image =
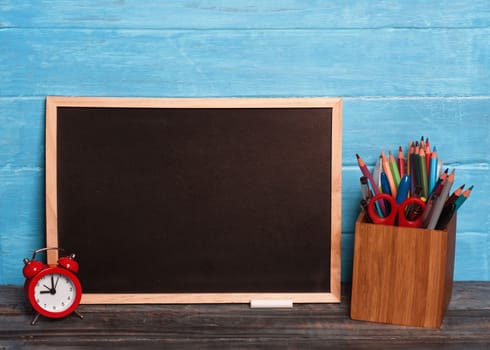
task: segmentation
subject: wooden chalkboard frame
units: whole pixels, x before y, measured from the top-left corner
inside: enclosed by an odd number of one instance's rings
[[[341,205],[342,119],[342,99],[338,98],[180,98],[128,98],[106,97],[71,97],[50,96],[46,97],[46,242],[48,247],[58,246],[58,202],[57,157],[58,152],[57,137],[58,107],[105,108],[288,108],[332,108],[331,167],[331,194],[330,203],[331,211],[330,292],[294,293],[181,293],[128,293],[89,293],[83,295],[82,304],[125,304],[144,303],[148,304],[163,303],[169,304],[190,303],[247,303],[254,299],[289,299],[296,303],[321,303],[340,302],[341,226]],[[48,263],[55,263],[58,257],[58,252],[54,250],[48,253]]]

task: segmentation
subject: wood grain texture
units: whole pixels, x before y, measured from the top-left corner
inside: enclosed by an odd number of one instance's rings
[[[297,30],[251,31],[222,30],[216,31],[168,30],[155,31],[151,30],[25,29],[10,28],[0,31],[0,40],[5,43],[0,60],[0,64],[12,68],[0,71],[0,81],[8,82],[7,88],[1,92],[4,96],[32,95],[131,96],[321,96],[486,96],[490,88],[488,65],[490,29],[457,29],[450,31],[443,29],[420,30],[398,29],[374,30]]]
[[[390,349],[484,349],[489,347],[490,287],[489,283],[467,283],[455,282],[451,302],[441,329],[418,328],[349,320],[350,287],[344,284],[342,290],[342,303],[325,305],[315,304],[294,305],[293,309],[251,309],[246,305],[82,305],[78,309],[86,317],[82,320],[74,316],[59,320],[48,320],[42,317],[36,326],[31,326],[32,310],[25,300],[21,287],[0,286],[0,344],[5,349],[92,348],[105,348],[113,346],[120,349],[186,348],[240,349],[244,348],[359,349],[385,348]]]
[[[174,0],[161,2],[157,1],[147,2],[143,5],[138,1],[116,1],[108,0],[98,1],[92,0],[82,3],[46,0],[38,0],[35,7],[33,1],[27,1],[20,4],[14,0],[3,0],[3,10],[0,14],[0,27],[41,28],[45,27],[78,28],[150,28],[155,29],[178,28],[207,29],[212,28],[260,29],[295,28],[384,28],[389,27],[432,28],[436,27],[453,28],[471,28],[488,27],[490,15],[487,2],[483,0],[471,1],[455,1],[447,0],[430,3],[422,0],[389,2],[374,2],[367,0],[357,0],[348,4],[340,0],[321,2],[310,0],[290,0],[272,1],[250,0],[238,2],[232,2],[220,0],[204,1],[184,1]]]
[[[442,231],[369,224],[364,222],[364,216],[361,214],[356,222],[356,233],[354,251],[354,266],[353,271],[351,315],[352,319],[394,324],[435,328],[439,328],[446,312],[452,291],[456,232],[456,216],[452,220],[446,230]]]
[[[3,0],[0,5],[0,153],[0,284],[23,284],[19,263],[44,243],[44,97],[50,95],[204,97],[275,96],[339,96],[344,97],[342,199],[342,280],[350,280],[353,234],[360,195],[354,154],[358,151],[371,167],[381,149],[392,150],[409,139],[428,135],[443,155],[446,164],[457,169],[456,183],[475,184],[475,191],[458,215],[455,278],[461,280],[490,280],[490,215],[486,204],[490,194],[489,154],[490,90],[490,5],[485,0],[371,2],[366,0],[321,2],[310,0],[263,1],[249,0],[231,3],[224,1],[88,1],[80,2],[45,0],[28,1]]]

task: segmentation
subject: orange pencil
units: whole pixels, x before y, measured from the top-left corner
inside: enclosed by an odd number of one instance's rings
[[[387,177],[391,192],[391,195],[396,198],[397,192],[397,188],[396,188],[392,172],[391,171],[389,162],[386,157],[384,151],[381,152],[381,153],[383,169]]]

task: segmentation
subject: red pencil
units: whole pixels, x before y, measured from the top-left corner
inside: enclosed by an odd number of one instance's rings
[[[462,193],[465,185],[464,183],[463,185],[459,187],[459,188],[455,190],[447,200],[445,205],[447,205],[455,202],[459,197]]]
[[[405,174],[405,160],[402,148],[402,146],[399,146],[398,157],[397,163],[400,176],[401,179]]]
[[[379,194],[379,190],[370,172],[365,163],[360,156],[356,153],[356,157],[358,162],[359,167],[363,175],[367,177],[370,182],[375,195]],[[381,200],[379,201],[378,201],[380,208],[384,215],[386,213],[383,201]]]

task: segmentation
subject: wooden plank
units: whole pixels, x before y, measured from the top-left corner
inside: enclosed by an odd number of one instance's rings
[[[81,304],[190,304],[225,304],[242,303],[249,304],[253,299],[268,300],[290,300],[294,303],[336,303],[340,301],[340,294],[335,294],[340,292],[340,283],[338,288],[332,288],[332,292],[328,293],[153,293],[149,294],[145,293],[134,293],[130,294],[124,293],[119,293],[101,294],[97,293],[83,294]]]
[[[401,144],[405,153],[410,140],[420,140],[420,136],[429,137],[432,146],[437,147],[439,157],[448,165],[459,167],[482,169],[488,166],[490,161],[488,131],[488,126],[490,122],[490,98],[487,96],[476,98],[348,98],[344,99],[344,155],[343,164],[357,166],[355,153],[359,153],[365,161],[371,168],[382,150],[395,152]],[[472,142],[460,142],[464,140]]]
[[[490,81],[483,73],[490,60],[490,28],[476,30],[464,29],[451,30],[435,29],[423,32],[404,29],[374,30],[304,30],[238,31],[232,30],[206,31],[102,30],[98,31],[75,29],[66,30],[48,29],[5,29],[0,32],[0,39],[4,44],[0,64],[8,69],[0,70],[0,81],[8,82],[8,88],[0,90],[1,96],[38,95],[133,96],[203,97],[212,96],[473,96],[486,96],[490,90]]]
[[[58,230],[57,224],[58,210],[57,181],[58,174],[57,169],[57,106],[47,98],[46,103],[45,143],[45,186],[46,200],[45,205],[46,215],[46,247],[59,247],[57,234]],[[58,259],[58,250],[48,250],[47,257],[48,262],[55,263]]]
[[[173,348],[257,348],[270,347],[366,349],[381,347],[393,349],[420,348],[428,349],[447,348],[481,349],[490,345],[488,337],[490,310],[488,295],[490,291],[489,283],[455,283],[452,300],[442,328],[437,330],[354,321],[348,318],[350,287],[343,285],[342,304],[317,305],[313,304],[296,305],[288,310],[252,309],[244,305],[83,305],[78,309],[86,316],[82,321],[74,316],[59,320],[48,320],[42,317],[36,326],[30,326],[31,310],[24,298],[20,287],[0,287],[0,343],[7,348],[37,348],[70,347],[99,348],[113,345],[119,348],[133,348],[137,346],[148,348],[168,347]]]
[[[150,28],[154,29],[175,28],[197,28],[202,29],[217,28],[226,29],[230,28],[251,29],[265,28],[269,29],[286,28],[385,28],[389,27],[432,28],[442,27],[447,28],[461,27],[470,28],[490,26],[490,16],[487,2],[483,0],[469,1],[441,1],[437,2],[417,1],[399,1],[395,3],[356,1],[347,4],[339,0],[326,2],[289,0],[273,1],[248,0],[244,2],[200,1],[188,1],[184,2],[176,0],[141,4],[137,2],[92,1],[80,3],[43,0],[32,3],[20,3],[14,0],[4,0],[2,4],[3,8],[0,12],[0,27],[11,27],[104,28]]]
[[[42,152],[44,148],[44,103],[45,98],[0,98],[0,138],[2,147],[0,147],[0,158],[1,170],[6,171],[9,169],[13,171],[18,171],[22,169],[35,169],[42,170],[44,162]]]
[[[52,118],[51,123],[56,124],[56,120],[52,114],[56,114],[56,107],[95,107],[99,108],[110,107],[135,108],[239,108],[323,108],[321,107],[340,109],[334,117],[341,118],[341,110],[342,102],[340,98],[316,97],[318,98],[297,98],[293,97],[285,98],[235,98],[231,97],[225,98],[146,98],[128,97],[124,98],[110,97],[85,97],[50,96],[46,97],[47,118]],[[336,124],[336,133],[341,129],[341,123]],[[335,138],[335,142],[340,141]]]

